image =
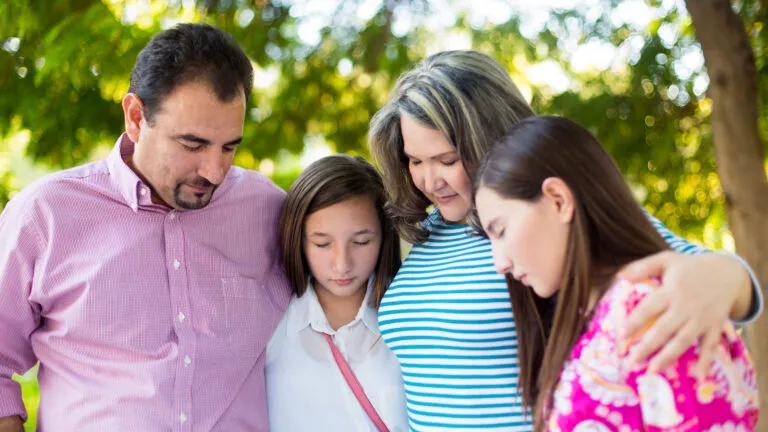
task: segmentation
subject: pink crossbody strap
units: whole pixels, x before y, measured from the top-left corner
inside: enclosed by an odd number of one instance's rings
[[[351,368],[341,353],[335,345],[330,335],[323,333],[331,349],[334,358],[342,374],[351,390],[366,413],[377,428],[379,432],[389,432],[387,427],[366,395],[361,385],[354,374]]]

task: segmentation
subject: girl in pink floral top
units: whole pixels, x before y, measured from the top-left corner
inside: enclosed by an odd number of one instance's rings
[[[697,380],[693,371],[698,355],[696,346],[692,346],[675,364],[658,373],[649,373],[646,363],[633,366],[627,360],[633,345],[621,342],[616,331],[641,299],[656,287],[656,283],[634,284],[619,280],[608,291],[595,307],[593,317],[574,349],[560,376],[560,380],[554,393],[552,409],[546,429],[554,431],[605,431],[676,430],[743,431],[752,430],[757,420],[758,404],[755,373],[744,344],[730,324],[724,329],[718,353],[705,379]]]
[[[658,286],[657,280],[634,284],[616,277],[624,265],[668,248],[646,217],[610,156],[588,131],[564,117],[534,117],[517,124],[486,157],[478,171],[475,200],[483,230],[491,240],[496,268],[507,277],[519,340],[520,382],[524,404],[531,408],[536,431],[751,431],[758,421],[758,401],[755,372],[743,342],[729,323],[723,330],[719,341],[700,342],[690,347],[675,363],[660,371],[650,370],[647,361],[633,362],[633,352],[643,333],[626,341],[618,331],[642,298]],[[719,344],[714,361],[704,373],[697,373],[700,343]]]

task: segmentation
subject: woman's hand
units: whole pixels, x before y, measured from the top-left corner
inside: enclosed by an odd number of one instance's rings
[[[688,255],[666,251],[630,264],[618,275],[636,283],[656,276],[662,280],[662,286],[647,296],[631,314],[622,333],[626,341],[647,328],[636,350],[630,360],[634,363],[641,362],[658,351],[649,364],[648,371],[652,373],[660,371],[680,357],[689,347],[700,339],[700,358],[696,367],[699,378],[705,376],[719,344],[723,327],[729,319],[741,319],[748,313],[752,300],[752,287],[748,272],[738,260],[725,254],[707,253]]]

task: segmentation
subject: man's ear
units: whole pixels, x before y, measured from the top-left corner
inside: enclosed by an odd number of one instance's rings
[[[144,114],[144,108],[143,103],[137,95],[129,92],[122,100],[122,105],[124,114],[125,128],[126,133],[130,139],[134,143],[138,142],[142,126],[146,124]]]
[[[559,217],[563,223],[570,223],[573,219],[575,204],[574,196],[570,188],[561,178],[555,177],[549,177],[542,182],[542,194],[552,202]]]

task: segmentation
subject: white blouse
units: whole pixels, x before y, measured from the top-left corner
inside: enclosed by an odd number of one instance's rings
[[[293,297],[287,311],[268,344],[265,374],[270,427],[272,432],[297,432],[308,431],[351,432],[376,431],[375,427],[348,386],[335,361],[323,333],[332,335],[333,341],[349,364],[369,399],[390,431],[408,431],[408,423],[403,383],[398,361],[383,342],[378,327],[377,312],[369,303],[370,286],[360,309],[353,321],[337,330],[332,330],[311,284],[301,298]]]

